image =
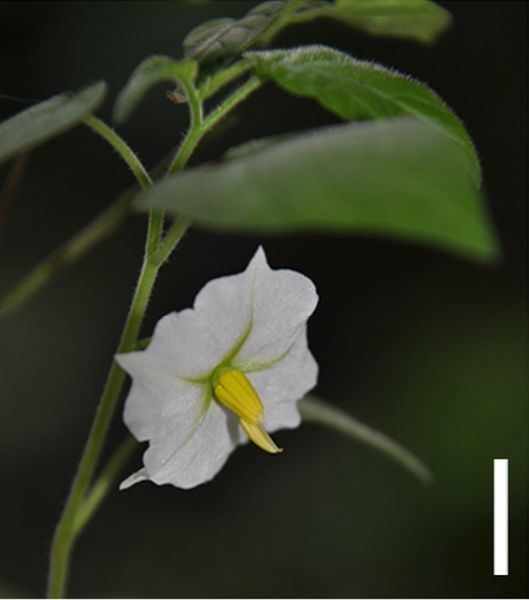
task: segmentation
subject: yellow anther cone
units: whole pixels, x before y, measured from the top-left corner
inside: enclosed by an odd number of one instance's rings
[[[239,369],[231,369],[223,372],[218,378],[214,390],[215,395],[218,401],[239,416],[241,427],[252,442],[265,451],[272,453],[277,453],[282,451],[272,440],[261,424],[264,414],[263,405],[254,387],[245,375]]]
[[[271,453],[279,453],[283,451],[283,449],[278,447],[262,426],[261,424],[254,425],[246,422],[241,418],[240,423],[241,427],[252,442],[265,451]]]

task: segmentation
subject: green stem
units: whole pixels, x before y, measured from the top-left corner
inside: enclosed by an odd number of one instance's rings
[[[227,85],[250,70],[252,66],[250,62],[246,60],[241,60],[220,71],[215,72],[212,76],[208,77],[200,87],[198,93],[201,100],[203,101],[212,96],[223,87]]]
[[[76,516],[75,527],[75,534],[78,536],[100,505],[113,484],[122,467],[132,454],[138,447],[136,440],[129,436],[124,440],[103,470],[87,495]]]
[[[151,212],[150,217],[150,226],[152,229],[151,236],[148,237],[146,249],[146,255],[153,257],[156,252],[160,242],[163,233],[164,219],[164,212]]]
[[[48,587],[48,596],[52,598],[63,598],[71,552],[77,533],[76,529],[77,517],[83,503],[87,489],[96,468],[125,377],[123,370],[113,361],[107,380],[81,460],[54,537],[51,552],[50,573]],[[118,348],[117,353],[127,352],[134,346],[158,272],[158,267],[147,254],[147,249],[155,232],[152,218],[150,218],[146,245],[146,254]]]
[[[79,466],[56,531],[52,545],[48,589],[48,598],[63,598],[72,548],[77,537],[103,499],[110,486],[105,479],[95,484],[94,489],[95,496],[86,498],[88,487],[95,471],[125,378],[125,372],[113,361],[109,374]],[[135,346],[139,331],[158,272],[163,263],[153,257],[149,252],[153,237],[157,235],[157,224],[151,213],[149,223],[144,260],[134,295],[117,351],[118,354],[131,351]],[[187,222],[181,222],[179,229],[180,234],[171,236],[172,248],[166,247],[166,252],[170,253],[180,240],[187,226]],[[175,222],[174,231],[178,229]],[[113,472],[114,465],[109,466]]]
[[[197,129],[190,128],[175,155],[167,170],[167,174],[172,174],[182,169],[183,165],[185,165],[201,139],[201,132]]]
[[[432,483],[432,474],[426,465],[412,453],[396,441],[381,432],[375,430],[338,408],[331,405],[312,395],[308,395],[299,401],[298,407],[304,421],[320,424],[367,445],[381,452],[398,463],[425,484]]]
[[[192,121],[191,126],[179,149],[169,167],[167,173],[170,174],[177,172],[185,165],[198,144],[202,139],[219,121],[252,93],[259,88],[261,82],[256,76],[252,76],[242,85],[237,89],[203,119],[196,118]],[[190,107],[193,112],[193,105],[190,98]]]
[[[202,103],[195,88],[186,81],[182,81],[181,83],[185,91],[190,112],[190,126],[186,135],[176,153],[167,170],[167,174],[177,172],[183,168],[203,136],[203,112]]]
[[[95,416],[78,469],[52,542],[48,588],[48,598],[63,598],[65,589],[71,554],[76,538],[104,497],[103,493],[88,514],[84,508],[87,490],[96,468],[125,378],[125,372],[113,361]],[[159,270],[163,262],[181,239],[188,225],[187,221],[176,221],[162,244],[164,251],[162,256],[156,258],[155,242],[159,237],[160,215],[150,213],[143,264],[121,338],[116,353],[128,352],[134,348],[153,287]],[[99,491],[106,492],[108,487],[102,486]],[[79,513],[84,516],[79,527]]]
[[[180,218],[175,221],[169,229],[159,246],[154,256],[154,260],[161,265],[166,261],[187,230],[190,224],[189,220],[185,218]]]
[[[111,128],[98,118],[92,115],[89,115],[83,118],[84,123],[109,143],[118,153],[131,170],[141,187],[145,189],[152,185],[152,180],[145,168],[135,153],[121,137]],[[151,254],[155,251],[159,243],[163,230],[163,213],[158,213],[151,216],[151,220],[152,234],[149,238],[147,251]]]
[[[239,104],[248,98],[249,95],[251,94],[261,86],[262,82],[258,77],[253,75],[243,84],[238,88],[220,104],[208,114],[203,123],[203,128],[204,132],[208,131],[214,126],[226,115]]]
[[[186,93],[190,114],[190,128],[198,130],[201,128],[203,119],[203,106],[195,87],[186,81],[182,81],[182,85]]]
[[[93,131],[97,133],[104,139],[114,148],[129,167],[144,190],[152,184],[152,180],[141,162],[137,156],[124,140],[111,128],[98,118],[92,115],[88,115],[83,118],[84,123],[90,127]]]

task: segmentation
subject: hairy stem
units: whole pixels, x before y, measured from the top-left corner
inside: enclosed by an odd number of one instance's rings
[[[178,240],[180,240],[187,230],[190,224],[189,220],[185,218],[180,218],[173,222],[159,246],[154,257],[156,262],[163,264],[168,259],[174,248]]]
[[[114,148],[129,167],[140,185],[144,189],[153,184],[150,176],[137,156],[124,140],[110,127],[93,115],[87,115],[83,120],[94,132],[98,134]],[[148,239],[147,251],[151,254],[155,251],[162,235],[163,227],[163,215],[159,213],[151,215],[150,227],[152,228],[151,235]]]
[[[208,77],[200,87],[198,93],[201,100],[205,100],[215,94],[223,87],[231,83],[236,79],[240,77],[251,69],[252,67],[250,62],[243,59]]]
[[[201,118],[199,126],[191,126],[179,149],[168,169],[168,174],[174,173],[180,170],[186,163],[198,144],[207,133],[226,115],[238,105],[245,100],[256,90],[260,87],[261,82],[256,76],[252,76],[221,103],[208,114],[205,118]],[[193,105],[189,105],[193,111]]]
[[[137,156],[124,140],[111,128],[98,118],[92,115],[88,115],[83,118],[84,123],[89,126],[92,130],[98,134],[114,148],[129,167],[143,189],[148,187],[153,183],[145,168]]]
[[[72,548],[77,532],[76,523],[88,487],[94,473],[125,377],[124,371],[113,361],[83,454],[62,515],[55,533],[51,551],[50,572],[48,586],[48,596],[52,598],[63,598]],[[135,344],[156,277],[158,268],[146,253],[133,298],[118,347],[117,353],[129,351]],[[150,243],[150,239],[153,234],[152,218],[151,217],[147,237],[146,248]]]
[[[220,104],[212,110],[204,120],[203,129],[207,131],[217,124],[222,118],[230,112],[238,105],[245,100],[263,84],[257,76],[253,75],[247,79],[247,81],[238,88]]]

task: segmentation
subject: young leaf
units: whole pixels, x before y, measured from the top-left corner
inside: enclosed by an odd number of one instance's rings
[[[424,43],[431,43],[451,22],[451,18],[448,12],[437,4],[428,0],[338,0],[327,8],[320,9],[320,15],[332,18],[363,30],[371,34],[396,37],[411,38]]]
[[[139,196],[135,204],[142,210],[153,208],[191,217],[197,224],[219,230],[269,232],[318,231],[375,234],[425,243],[483,260],[496,258],[497,249],[479,193],[468,177],[464,157],[458,145],[435,129],[415,119],[401,117],[392,119],[334,126],[303,134],[232,161],[190,170],[163,180]]]
[[[357,60],[344,53],[322,46],[309,46],[290,50],[251,52],[245,55],[253,61],[258,75],[264,79],[270,79],[292,94],[311,97],[317,100],[321,105],[347,120],[360,120],[368,118],[385,118],[407,113],[429,123],[458,142],[465,150],[474,180],[479,184],[481,176],[479,160],[471,139],[461,121],[436,93],[426,85],[396,71],[372,62]]]
[[[415,455],[385,434],[381,432],[374,430],[342,410],[314,396],[310,395],[300,400],[298,405],[303,421],[321,425],[348,437],[358,442],[363,443],[381,452],[397,462],[424,483],[431,483],[432,476],[429,470]]]
[[[278,0],[272,0],[258,5],[251,10],[242,18],[237,20],[229,18],[214,19],[200,25],[191,31],[184,40],[183,45],[185,58],[194,59],[202,63],[209,63],[236,57],[256,42],[259,38],[273,22],[279,18],[288,3]]]
[[[17,154],[28,150],[60,134],[78,124],[84,116],[94,111],[101,104],[106,92],[106,83],[98,82],[75,94],[65,93],[54,96],[27,109],[0,123],[0,163],[4,162]]]
[[[232,18],[215,18],[203,23],[191,30],[183,40],[184,57],[189,58],[194,58],[198,60],[202,57],[207,57],[208,53],[208,49],[214,45],[214,40],[221,38],[227,32],[232,28],[236,20]]]
[[[166,56],[154,55],[141,62],[130,77],[127,83],[117,97],[114,107],[114,121],[120,124],[127,120],[143,97],[153,86],[163,81],[171,81],[175,83],[182,81],[189,84],[193,84],[196,76],[198,66],[196,62],[192,60],[178,61]]]

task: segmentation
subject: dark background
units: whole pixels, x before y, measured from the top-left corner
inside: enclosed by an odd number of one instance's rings
[[[435,473],[435,484],[426,489],[379,454],[310,425],[275,437],[288,451],[277,461],[249,446],[237,451],[215,481],[190,492],[143,483],[124,493],[113,493],[79,542],[73,563],[70,593],[75,596],[438,597],[527,597],[526,220],[526,2],[442,2],[454,14],[455,25],[432,47],[371,37],[329,21],[294,27],[281,34],[276,46],[321,42],[415,75],[438,91],[465,121],[482,156],[485,192],[505,255],[499,266],[483,267],[434,250],[372,238],[301,235],[285,237],[225,236],[192,230],[163,271],[144,325],[145,336],[164,313],[189,306],[200,287],[212,277],[242,270],[261,242],[273,267],[291,267],[311,276],[322,300],[310,324],[310,345],[320,365],[319,394],[394,437],[421,456]],[[50,539],[78,460],[126,312],[140,262],[145,223],[136,215],[109,241],[55,281],[20,312],[0,322],[0,586],[2,595],[41,595],[44,591]],[[103,78],[110,84],[110,95],[98,114],[110,121],[112,100],[138,62],[154,52],[180,56],[183,36],[195,25],[214,16],[240,16],[255,3],[218,1],[210,3],[154,2],[0,2],[0,93],[35,100]],[[0,234],[0,293],[7,292],[39,259],[108,204],[132,181],[118,157],[86,129],[78,128],[33,152],[8,219]],[[329,124],[334,118],[311,102],[292,98],[268,84],[207,140],[194,162],[215,158],[228,147],[253,137]],[[185,132],[186,110],[166,101],[162,85],[151,92],[122,133],[149,166],[155,164]],[[492,459],[510,458],[510,576],[492,577]],[[0,118],[8,118],[28,103],[0,97]],[[126,433],[118,416],[108,447],[109,452]],[[127,474],[140,464],[139,453],[127,468]]]

